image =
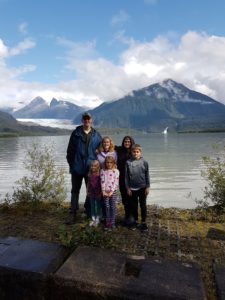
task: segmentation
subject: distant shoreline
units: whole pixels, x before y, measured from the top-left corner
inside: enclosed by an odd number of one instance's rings
[[[41,126],[34,122],[23,122],[19,121],[19,128],[14,128],[10,130],[4,131],[0,131],[0,138],[20,137],[23,136],[46,136],[69,135],[72,133],[73,129],[69,129],[49,126]],[[148,134],[162,134],[162,132],[150,132],[136,129],[132,128],[99,128],[94,126],[95,129],[99,131],[103,135],[108,135],[117,134],[132,135],[139,134],[143,135]],[[175,131],[168,131],[167,135],[174,134],[178,134],[201,133],[214,133],[225,132],[225,128],[216,128],[214,129],[201,130],[195,129],[197,130]],[[79,125],[74,125],[74,129],[78,126]]]

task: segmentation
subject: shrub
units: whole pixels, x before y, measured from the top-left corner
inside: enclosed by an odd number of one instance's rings
[[[205,156],[202,158],[205,166],[205,170],[202,171],[202,176],[207,180],[208,184],[204,189],[204,200],[200,201],[198,201],[198,205],[207,207],[210,205],[210,201],[218,210],[223,211],[225,208],[225,146],[224,146],[222,151],[218,151],[217,155],[214,157]],[[218,146],[214,149],[219,149]]]
[[[101,228],[94,228],[84,224],[84,225],[80,226],[79,224],[76,224],[72,226],[72,230],[68,230],[68,228],[64,225],[59,226],[58,234],[60,241],[63,245],[72,249],[76,248],[78,246],[88,246],[104,248],[113,248],[115,243],[113,236],[105,232],[102,232]]]
[[[16,189],[15,187],[12,196],[6,195],[5,202],[25,204],[38,204],[42,202],[47,202],[51,203],[58,204],[62,203],[66,197],[65,182],[65,171],[61,168],[56,168],[52,153],[52,149],[45,147],[42,151],[37,144],[33,144],[31,148],[27,150],[27,154],[24,163],[25,169],[28,171],[29,175],[22,178],[16,182],[19,185]]]

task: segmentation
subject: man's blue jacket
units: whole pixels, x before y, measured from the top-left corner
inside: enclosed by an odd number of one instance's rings
[[[102,140],[102,138],[100,134],[93,128],[92,127],[91,135],[87,151],[85,151],[85,140],[83,136],[83,126],[81,125],[76,128],[71,134],[67,150],[67,154],[66,158],[70,168],[70,173],[72,174],[76,174],[85,175],[87,172],[91,161],[96,159],[97,155],[96,150],[99,146]]]

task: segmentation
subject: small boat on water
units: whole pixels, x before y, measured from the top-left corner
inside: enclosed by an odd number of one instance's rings
[[[167,134],[168,131],[168,127],[166,127],[163,131],[162,133],[165,134]]]

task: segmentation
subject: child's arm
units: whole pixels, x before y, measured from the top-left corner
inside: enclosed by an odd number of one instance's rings
[[[100,176],[101,188],[103,196],[105,195],[105,177],[104,170],[101,169],[100,174]]]
[[[147,161],[145,161],[145,175],[146,185],[145,194],[148,195],[150,191],[150,181],[149,170],[149,166]]]
[[[117,190],[118,189],[119,181],[119,170],[117,169],[115,169],[113,174],[114,176],[113,175],[112,185],[111,194]]]

